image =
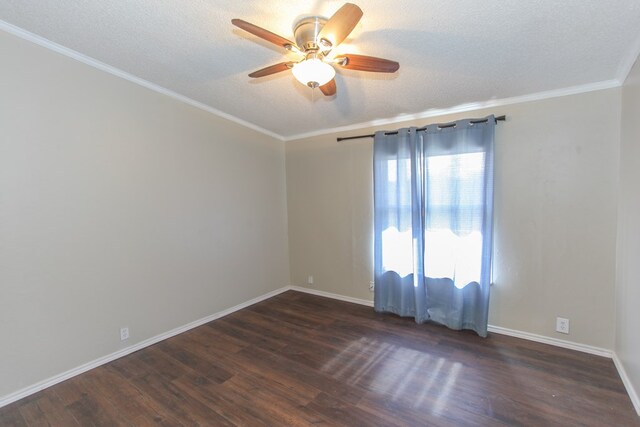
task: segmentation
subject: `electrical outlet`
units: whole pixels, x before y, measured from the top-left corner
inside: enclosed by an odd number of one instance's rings
[[[570,323],[569,319],[558,317],[557,316],[556,323],[556,331],[561,333],[568,334],[569,334],[570,327]]]
[[[309,275],[311,276],[308,276],[308,278],[307,282],[309,285],[313,285],[314,284],[314,280],[313,276]]]
[[[370,281],[369,284],[369,290],[370,292],[374,292],[375,285],[374,281]]]
[[[129,337],[129,328],[127,327],[122,327],[120,330],[120,337],[121,341],[127,340]]]

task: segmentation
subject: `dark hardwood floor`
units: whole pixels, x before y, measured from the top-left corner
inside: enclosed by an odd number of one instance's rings
[[[460,425],[601,426],[632,426],[640,423],[611,360],[603,358],[495,334],[484,340],[469,332],[455,332],[436,325],[417,325],[412,320],[374,313],[371,308],[290,291],[95,369],[0,409],[0,426],[205,425],[220,426],[305,425],[456,426]]]

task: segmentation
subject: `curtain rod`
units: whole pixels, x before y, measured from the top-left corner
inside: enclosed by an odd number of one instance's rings
[[[338,137],[337,142],[348,140],[366,138],[372,138],[376,135],[372,134],[364,135],[342,137]],[[506,121],[506,115],[495,117],[495,122],[502,121]],[[455,126],[455,123],[450,123],[448,124],[444,124],[439,126],[439,128],[447,128]],[[471,123],[486,123],[488,119],[481,119],[479,120],[472,120]],[[385,135],[394,135],[398,134],[398,130],[393,132],[386,132]],[[423,131],[427,129],[427,126],[422,128],[418,128],[417,131]]]

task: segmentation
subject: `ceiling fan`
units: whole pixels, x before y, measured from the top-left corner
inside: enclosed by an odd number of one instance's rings
[[[372,72],[393,73],[399,69],[399,63],[394,61],[370,56],[353,54],[340,54],[334,57],[329,57],[332,50],[348,37],[363,15],[362,11],[356,4],[346,3],[329,19],[318,16],[305,17],[297,21],[293,26],[294,30],[295,43],[267,30],[240,19],[233,19],[232,24],[252,34],[302,56],[302,60],[283,62],[269,66],[249,74],[250,78],[258,78],[284,71],[291,70],[295,78],[302,83],[312,88],[318,87],[324,95],[331,96],[336,93],[335,72],[334,65],[347,69]]]

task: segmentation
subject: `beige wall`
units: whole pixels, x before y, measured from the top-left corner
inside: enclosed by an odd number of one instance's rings
[[[416,121],[415,125],[448,121],[464,117],[481,117],[491,113],[508,115],[508,121],[497,126],[496,134],[495,255],[495,278],[490,307],[490,324],[609,349],[613,348],[615,260],[620,108],[620,89],[612,89]],[[366,139],[337,143],[335,137],[344,135],[326,135],[287,142],[286,154],[291,280],[294,285],[307,286],[307,277],[313,274],[315,289],[363,299],[373,299],[367,285],[372,278],[372,139]],[[558,315],[571,320],[571,335],[555,333],[555,320]],[[350,134],[369,134],[374,128],[355,131]],[[408,123],[398,123],[383,128],[396,129]]]
[[[615,351],[621,361],[635,391],[637,404],[640,391],[640,225],[640,61],[637,61],[622,89],[622,114],[619,214],[618,231],[618,254],[616,300],[616,342]],[[640,413],[640,407],[636,406],[636,410]]]
[[[14,37],[0,32],[1,69],[0,74],[0,397],[101,356],[289,284],[286,199],[283,143]],[[119,341],[119,327],[127,325],[132,336],[125,344]]]

